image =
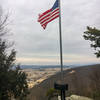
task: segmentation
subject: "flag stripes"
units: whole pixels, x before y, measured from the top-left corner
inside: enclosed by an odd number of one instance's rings
[[[48,17],[50,15],[51,11],[51,9],[47,11],[40,15],[39,16],[38,22],[39,21],[40,21],[44,19],[44,17]]]
[[[48,16],[42,18],[44,19],[40,20],[41,25],[42,24],[43,24],[47,22],[53,18],[54,17],[58,16],[59,14],[59,10],[56,10],[56,13],[55,11],[51,12],[52,13]]]

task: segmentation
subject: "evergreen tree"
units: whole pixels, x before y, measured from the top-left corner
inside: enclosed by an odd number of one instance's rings
[[[94,26],[94,28],[90,27],[87,27],[87,31],[85,31],[83,36],[85,40],[87,40],[91,41],[91,42],[90,46],[95,49],[96,53],[95,51],[95,55],[98,57],[96,58],[100,57],[100,30],[95,28]]]
[[[4,36],[9,32],[7,28],[8,15],[3,16],[3,14],[1,10],[0,13],[0,100],[12,100],[10,99],[15,98],[19,100],[24,100],[25,98],[28,93],[28,87],[26,79],[27,79],[26,74],[20,70],[20,67],[18,66],[15,67],[16,52],[13,48],[12,50],[8,52],[8,50],[11,45],[8,44],[10,43],[6,42],[8,41],[4,39]]]

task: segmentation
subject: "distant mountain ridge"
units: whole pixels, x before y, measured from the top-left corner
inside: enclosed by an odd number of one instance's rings
[[[34,69],[38,69],[51,68],[60,68],[60,65],[21,65],[20,67],[23,69],[28,69],[29,68]],[[72,65],[69,66],[65,65],[62,67],[67,68],[68,68],[72,66]]]
[[[60,65],[20,65],[21,69],[38,69],[51,68],[60,68]],[[74,65],[65,65],[62,67],[66,68],[70,68],[79,67],[85,65],[83,66],[90,65],[94,65],[92,64],[76,64]]]

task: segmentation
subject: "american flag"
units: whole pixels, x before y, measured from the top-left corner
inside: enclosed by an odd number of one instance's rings
[[[41,14],[39,14],[38,22],[40,22],[41,26],[45,29],[48,23],[57,18],[58,16],[59,18],[59,11],[58,0],[56,0],[56,1],[51,9],[48,10]]]

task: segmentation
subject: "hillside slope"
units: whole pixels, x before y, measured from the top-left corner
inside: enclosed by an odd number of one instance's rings
[[[95,71],[99,71],[100,73],[100,64],[96,64],[98,65],[92,65],[79,67],[70,69],[64,71],[64,83],[67,83],[69,86],[69,92],[71,92],[75,94],[80,95],[86,96],[90,95],[91,89],[91,79],[89,79],[93,76],[92,75]],[[61,76],[60,72],[59,74],[58,72],[57,74],[52,76],[49,78],[45,80],[41,83],[33,87],[30,91],[30,95],[28,96],[28,100],[47,100],[47,98],[46,94],[49,89],[54,87],[54,83],[56,82],[60,82]]]

